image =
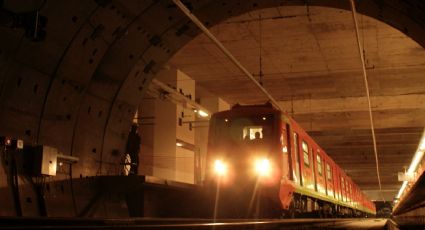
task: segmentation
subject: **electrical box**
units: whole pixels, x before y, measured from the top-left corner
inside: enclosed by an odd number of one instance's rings
[[[55,176],[56,176],[57,166],[57,160],[58,150],[55,148],[49,146],[41,145],[33,147],[33,149],[32,153],[34,154],[33,157],[34,162],[33,163],[34,171],[32,172],[36,175]]]
[[[415,178],[415,173],[399,172],[398,173],[398,181],[403,182],[401,181],[405,182],[404,181],[410,182],[414,182]]]

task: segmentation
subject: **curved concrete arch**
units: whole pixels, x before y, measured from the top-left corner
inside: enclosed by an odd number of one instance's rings
[[[182,47],[201,32],[169,1],[120,1],[90,1],[68,2],[48,1],[40,13],[49,19],[46,41],[34,42],[24,37],[23,31],[19,29],[0,28],[3,35],[0,39],[0,71],[2,88],[0,124],[3,128],[1,134],[58,147],[64,153],[76,155],[82,159],[73,172],[75,176],[87,176],[99,174],[119,174],[119,152],[123,152],[127,132],[134,112],[155,73]],[[425,47],[425,24],[421,9],[425,9],[425,2],[410,0],[402,1],[391,0],[387,1],[357,1],[359,12],[382,21],[398,29]],[[285,5],[310,5],[349,9],[349,1],[318,0],[314,1],[279,1],[275,0],[261,1],[184,1],[207,26],[214,25],[228,18],[254,10]]]

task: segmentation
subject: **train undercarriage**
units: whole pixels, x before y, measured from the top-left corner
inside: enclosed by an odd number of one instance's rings
[[[354,218],[367,217],[370,215],[363,212],[355,209],[315,198],[295,193],[294,192],[293,198],[287,210],[282,210],[278,204],[274,203],[270,199],[264,198],[260,201],[262,204],[260,209],[258,213],[254,214],[253,216],[261,218],[329,218]]]

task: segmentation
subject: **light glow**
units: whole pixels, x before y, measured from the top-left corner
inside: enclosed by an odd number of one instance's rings
[[[410,165],[406,173],[407,174],[415,174],[416,171],[418,166],[422,160],[422,159],[424,155],[425,147],[425,132],[422,136],[421,141]],[[403,194],[407,187],[409,182],[408,181],[404,181],[396,197],[395,198],[397,202]]]
[[[421,144],[419,148],[420,151],[425,151],[425,140],[423,137]]]
[[[199,110],[198,112],[199,116],[203,117],[207,117],[210,115],[208,113],[202,110]]]
[[[407,186],[408,182],[407,181],[403,182],[403,183],[396,197],[396,199],[399,199],[402,195]]]
[[[176,146],[181,147],[183,146],[183,143],[179,142],[178,143],[177,141]]]
[[[424,154],[424,152],[422,151],[417,151],[409,167],[407,172],[408,174],[413,173],[416,171],[417,167],[422,159],[422,158]]]
[[[260,176],[266,176],[270,175],[271,169],[269,160],[265,158],[261,159],[257,159],[255,162],[255,172]]]
[[[223,161],[219,160],[215,160],[214,165],[214,171],[216,175],[221,176],[225,176],[227,173],[227,166]]]

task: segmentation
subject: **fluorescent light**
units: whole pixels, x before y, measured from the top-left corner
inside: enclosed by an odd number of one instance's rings
[[[201,117],[207,117],[210,115],[208,113],[202,110],[199,110],[198,113]]]
[[[424,154],[424,152],[422,151],[417,151],[414,157],[413,156],[412,164],[411,162],[409,168],[406,173],[408,174],[412,174],[415,173],[416,169],[421,161]],[[406,189],[407,185],[410,182],[406,181],[405,181],[398,192],[396,199],[400,199],[401,195],[403,195],[404,190]]]
[[[396,197],[396,199],[399,199],[403,193],[407,186],[408,182],[407,181],[403,182],[403,183]]]
[[[414,173],[416,170],[418,165],[422,159],[422,158],[424,154],[424,152],[422,151],[417,151],[415,154],[415,155],[408,169],[407,173]]]
[[[407,174],[414,174],[424,155],[425,147],[425,131],[424,134],[422,136],[421,141],[419,145],[418,149],[415,154],[411,163],[406,173]],[[405,189],[406,189],[409,182],[408,181],[404,181],[396,197],[394,198],[399,199],[403,194]]]
[[[423,138],[421,144],[419,148],[420,151],[425,151],[425,138]]]

